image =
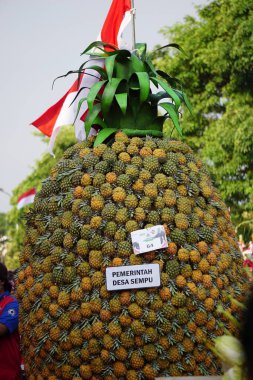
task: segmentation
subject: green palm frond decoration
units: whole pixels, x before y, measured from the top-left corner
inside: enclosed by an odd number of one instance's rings
[[[179,82],[161,70],[156,70],[151,61],[147,53],[146,44],[136,44],[136,49],[132,52],[125,50],[120,50],[110,45],[110,52],[105,49],[109,46],[99,41],[91,43],[82,54],[89,54],[92,50],[92,60],[104,58],[104,68],[94,65],[88,67],[99,74],[100,80],[91,87],[87,97],[80,100],[78,110],[79,111],[82,103],[87,99],[88,109],[88,115],[85,124],[86,135],[89,135],[91,128],[95,125],[101,127],[93,146],[95,146],[101,143],[111,135],[120,130],[131,136],[140,136],[151,135],[157,137],[162,137],[163,133],[163,125],[166,119],[170,118],[178,133],[182,136],[182,131],[179,120],[179,110],[183,102],[191,113],[191,107],[186,95],[182,90]],[[84,71],[86,61],[77,71],[67,73],[78,73],[80,76]],[[163,115],[159,115],[157,107],[161,107],[165,112]],[[170,46],[182,50],[178,45],[172,44]],[[153,93],[152,87],[157,89],[158,92]]]

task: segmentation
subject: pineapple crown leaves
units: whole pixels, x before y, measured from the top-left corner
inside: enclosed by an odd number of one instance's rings
[[[182,136],[182,131],[179,121],[179,108],[183,102],[191,113],[191,106],[186,95],[181,89],[179,81],[160,70],[156,70],[151,61],[146,51],[146,44],[136,44],[136,48],[133,52],[123,49],[118,49],[112,45],[106,44],[100,41],[95,41],[84,50],[82,54],[91,54],[92,61],[104,59],[104,68],[97,65],[89,66],[89,70],[93,70],[98,75],[90,74],[101,78],[90,89],[86,98],[82,98],[79,102],[77,110],[77,116],[83,102],[87,100],[88,110],[88,114],[85,123],[85,130],[87,137],[93,126],[100,127],[94,145],[95,146],[103,142],[111,135],[119,130],[123,131],[130,136],[142,136],[151,135],[157,137],[162,137],[163,124],[166,119],[170,118],[178,133]],[[71,73],[78,73],[79,80],[89,60],[83,63],[78,70],[66,73],[65,77]],[[165,112],[162,116],[158,114],[158,107],[162,107]],[[155,93],[152,92],[151,85],[162,90]],[[168,46],[183,50],[175,44],[170,44]],[[76,96],[77,97],[84,88],[80,88]]]

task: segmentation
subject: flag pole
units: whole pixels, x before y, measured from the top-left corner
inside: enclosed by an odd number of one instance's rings
[[[136,41],[135,24],[135,17],[136,17],[135,15],[134,0],[131,0],[131,6],[132,10],[131,8],[132,18],[132,52],[135,49]]]

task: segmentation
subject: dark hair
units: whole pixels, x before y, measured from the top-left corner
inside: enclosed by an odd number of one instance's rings
[[[0,280],[4,282],[4,289],[8,291],[11,291],[12,287],[10,283],[9,284],[8,275],[8,271],[6,267],[3,263],[0,263]]]
[[[16,277],[15,279],[16,275],[16,271],[13,271],[9,270],[8,273],[8,281],[10,285],[11,289],[10,291],[15,291],[15,287]]]
[[[253,338],[253,287],[252,287],[248,298],[246,304],[246,308],[243,313],[241,326],[240,337],[241,342],[244,350],[246,361],[246,367],[248,378],[249,380],[253,380],[253,344],[252,346]]]

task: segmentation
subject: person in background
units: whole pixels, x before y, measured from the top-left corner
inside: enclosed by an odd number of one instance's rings
[[[12,286],[8,279],[8,270],[4,264],[0,263],[0,380],[22,380],[21,368],[20,340],[18,330],[19,308],[18,301],[11,294]]]
[[[243,240],[243,237],[240,233],[239,237],[238,244],[241,252],[243,253],[243,249],[244,250],[246,246]]]
[[[249,243],[249,249],[251,253],[252,256],[253,254],[253,232],[251,235],[251,241]]]

